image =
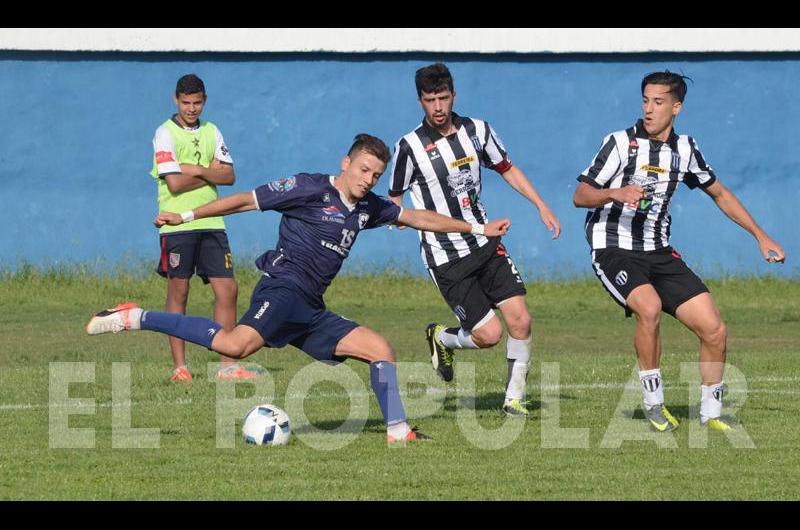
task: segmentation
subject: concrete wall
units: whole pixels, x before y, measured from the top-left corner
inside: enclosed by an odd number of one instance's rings
[[[786,248],[790,263],[780,268],[763,264],[752,237],[725,217],[701,191],[682,188],[673,203],[673,242],[691,265],[712,276],[725,272],[799,274],[793,259],[800,250],[795,210],[800,194],[796,172],[800,161],[795,137],[800,110],[796,92],[800,77],[800,54],[474,54],[192,53],[93,53],[0,51],[0,178],[4,208],[0,209],[0,266],[13,268],[22,259],[42,266],[77,260],[109,263],[158,257],[157,233],[150,223],[156,212],[156,188],[149,174],[152,154],[151,141],[155,128],[173,112],[172,94],[177,77],[192,71],[203,77],[210,97],[203,117],[218,123],[236,160],[237,184],[223,193],[249,190],[268,179],[302,171],[338,172],[340,159],[358,131],[376,134],[392,145],[422,119],[413,84],[414,70],[437,59],[447,61],[456,79],[456,112],[486,119],[499,131],[515,163],[526,172],[563,223],[562,239],[552,242],[534,210],[493,172],[484,173],[484,199],[491,217],[510,216],[514,224],[506,243],[521,269],[531,278],[590,273],[588,250],[581,231],[585,212],[571,206],[576,175],[590,163],[604,134],[630,126],[640,114],[639,82],[645,73],[666,67],[694,78],[676,130],[694,135],[722,181],[736,192],[764,228]],[[345,270],[367,270],[393,262],[420,274],[417,239],[414,232],[380,229],[362,235]],[[228,219],[229,234],[235,256],[252,255],[275,243],[278,215],[249,213]],[[376,192],[385,192],[389,183],[385,175]]]

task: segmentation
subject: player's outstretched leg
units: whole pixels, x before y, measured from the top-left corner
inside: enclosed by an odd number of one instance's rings
[[[220,324],[210,319],[179,314],[145,311],[132,302],[126,302],[95,314],[86,325],[86,331],[91,335],[133,330],[145,330],[158,332],[183,339],[234,359],[244,358],[263,347],[265,341],[256,330],[246,325],[238,325],[231,331],[225,331]]]
[[[340,340],[336,347],[336,355],[355,358],[370,364],[370,382],[378,401],[385,421],[387,425],[387,443],[392,444],[401,442],[418,441],[428,441],[432,438],[409,426],[399,392],[395,354],[388,342],[376,332],[363,326],[358,326]]]

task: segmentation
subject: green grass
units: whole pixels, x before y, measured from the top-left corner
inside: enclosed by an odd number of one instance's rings
[[[86,336],[82,326],[92,312],[128,298],[156,311],[162,307],[166,288],[161,278],[124,273],[106,278],[81,269],[43,272],[25,268],[0,278],[0,499],[798,499],[800,490],[799,416],[800,282],[770,278],[734,279],[708,282],[729,328],[729,363],[746,376],[748,393],[731,391],[725,403],[739,407],[736,417],[756,448],[738,448],[723,434],[709,432],[706,447],[692,447],[694,405],[690,400],[699,389],[680,378],[680,364],[697,360],[697,339],[668,316],[662,324],[667,402],[683,424],[676,434],[622,442],[618,448],[600,447],[612,421],[632,436],[648,436],[635,410],[640,390],[624,390],[635,364],[632,348],[633,320],[625,318],[596,280],[529,284],[528,304],[534,317],[534,360],[529,381],[534,411],[510,445],[500,450],[483,449],[468,441],[477,431],[460,427],[459,417],[473,414],[482,429],[499,429],[506,420],[499,412],[506,372],[503,348],[458,354],[457,367],[475,367],[475,389],[446,386],[433,378],[428,401],[434,414],[412,421],[435,438],[435,442],[389,450],[376,400],[370,394],[368,366],[350,360],[346,365],[360,376],[355,399],[369,399],[369,415],[363,430],[343,423],[351,407],[344,388],[331,382],[313,384],[302,409],[313,426],[295,423],[292,443],[282,448],[245,447],[236,427],[234,448],[217,448],[216,427],[217,385],[206,377],[206,364],[219,358],[201,347],[189,346],[187,352],[196,379],[190,384],[168,383],[171,364],[166,337],[146,332],[93,337]],[[428,363],[423,327],[431,321],[455,322],[429,281],[402,276],[339,277],[326,295],[329,308],[381,332],[392,343],[401,362]],[[69,428],[93,428],[96,444],[87,450],[49,447],[50,362],[93,362],[94,383],[72,383],[68,395],[96,402],[96,414],[70,416]],[[275,384],[274,404],[288,409],[287,388],[304,380],[298,372],[313,361],[292,347],[279,350],[264,349],[246,360],[267,369]],[[112,448],[112,391],[129,390],[133,428],[156,428],[160,433],[158,449]],[[588,448],[550,448],[547,442],[555,410],[560,410],[560,428],[588,428]],[[353,430],[354,440],[339,450],[314,449],[302,441],[312,428],[334,429]],[[188,312],[209,317],[213,306],[210,290],[193,280]],[[541,363],[560,363],[560,388],[541,396]],[[244,312],[257,275],[241,270],[239,312]],[[130,385],[112,385],[112,363],[130,363]],[[260,401],[265,390],[241,383],[234,388],[237,398]],[[407,403],[421,403],[426,386],[408,385]],[[434,373],[423,363],[414,374],[425,380]],[[336,375],[349,368],[334,368],[324,373]],[[674,448],[659,448],[658,440],[674,444]],[[409,412],[419,413],[420,405],[409,405]],[[503,440],[490,434],[488,442]]]

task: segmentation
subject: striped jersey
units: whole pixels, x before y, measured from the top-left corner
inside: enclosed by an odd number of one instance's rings
[[[589,211],[586,216],[585,229],[586,238],[592,249],[613,248],[641,251],[658,250],[669,246],[671,217],[667,209],[680,181],[692,188],[709,186],[717,179],[712,168],[707,164],[694,139],[686,135],[679,135],[673,130],[666,142],[649,140],[641,118],[632,128],[612,133],[604,138],[601,148],[591,164],[577,179],[599,189],[614,189],[637,183],[645,189],[645,196],[636,204],[622,204],[615,201]]]
[[[453,124],[458,130],[445,138],[425,122],[399,140],[395,147],[392,164],[392,178],[389,191],[389,196],[398,196],[410,190],[411,199],[415,209],[426,209],[474,224],[485,224],[488,218],[484,207],[480,200],[481,182],[481,166],[503,173],[512,166],[504,146],[497,134],[486,121],[461,116],[452,113]],[[426,267],[431,268],[466,257],[489,241],[485,236],[459,233],[438,233],[419,230],[421,256]]]

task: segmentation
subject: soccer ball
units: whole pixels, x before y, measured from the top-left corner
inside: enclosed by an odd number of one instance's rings
[[[245,415],[242,430],[245,442],[248,444],[272,446],[285,445],[289,442],[291,435],[291,430],[289,417],[282,409],[270,404],[263,404],[254,407]]]

